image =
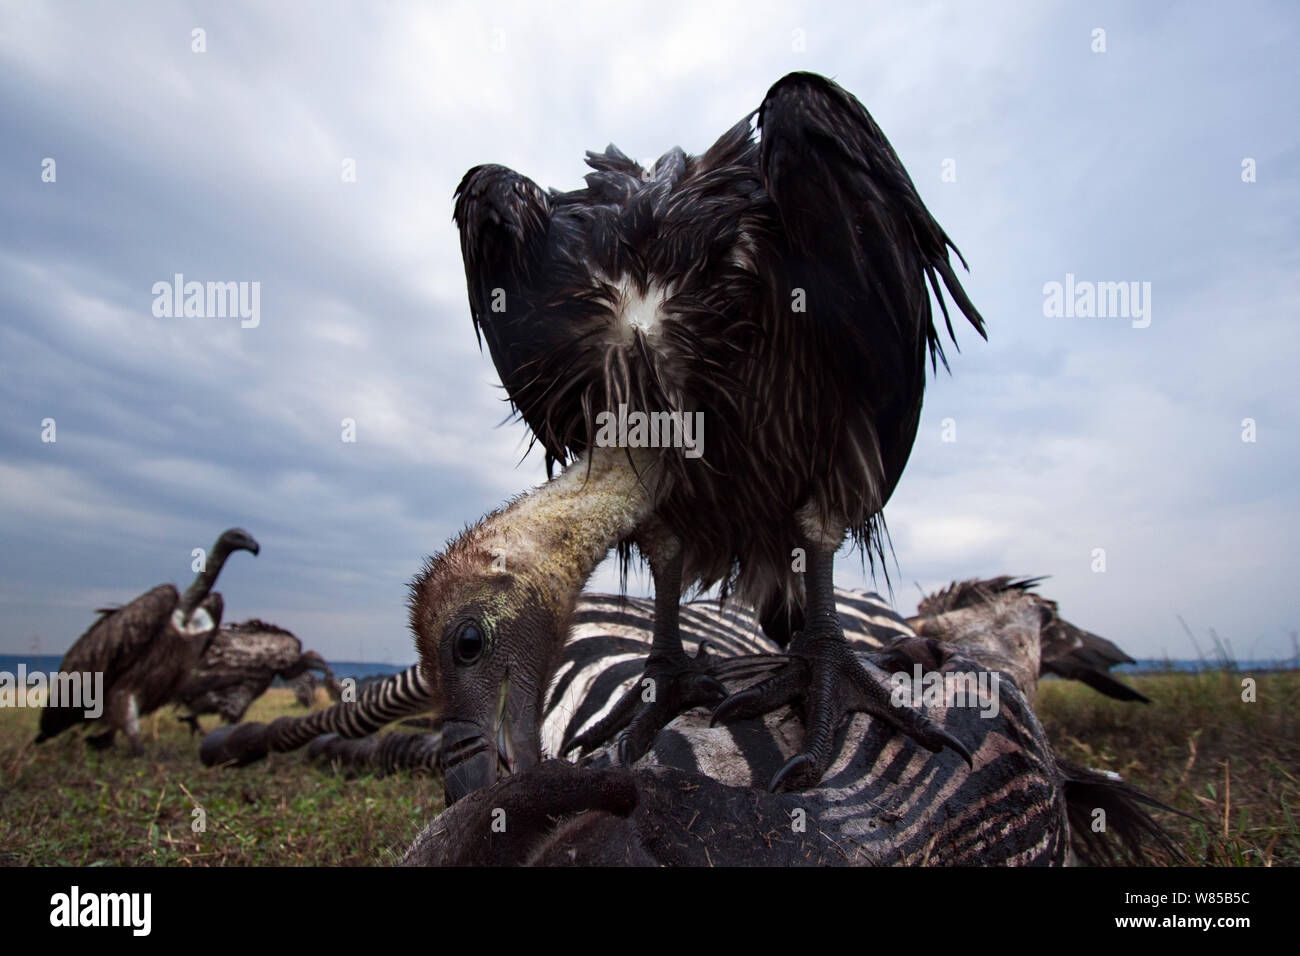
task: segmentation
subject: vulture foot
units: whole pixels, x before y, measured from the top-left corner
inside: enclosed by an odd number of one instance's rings
[[[816,786],[834,760],[834,736],[845,716],[863,712],[886,722],[923,747],[935,754],[947,746],[971,764],[972,758],[967,748],[918,709],[892,703],[889,673],[871,664],[861,664],[837,624],[820,627],[811,626],[795,637],[788,650],[789,663],[772,676],[727,698],[714,712],[712,724],[754,718],[795,702],[802,704],[805,732],[802,752],[789,759],[773,776],[768,789],[774,793],[784,785],[791,790]]]
[[[659,731],[680,714],[694,707],[711,707],[728,696],[725,687],[712,672],[712,662],[708,656],[708,641],[703,641],[694,659],[684,652],[672,655],[652,653],[648,658],[642,675],[606,716],[586,731],[566,741],[561,750],[566,754],[576,748],[585,753],[600,747],[618,734],[618,755],[620,764],[630,766],[648,751]]]

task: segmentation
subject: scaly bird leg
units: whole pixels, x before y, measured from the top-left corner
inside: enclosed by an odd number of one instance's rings
[[[892,704],[889,675],[869,663],[862,663],[845,638],[837,614],[833,581],[833,562],[838,543],[819,535],[804,542],[807,557],[805,614],[802,631],[795,636],[786,652],[792,660],[780,672],[727,698],[714,712],[713,723],[758,717],[780,707],[800,702],[805,722],[803,749],[776,772],[768,787],[774,792],[785,783],[795,789],[817,785],[833,761],[835,734],[846,715],[861,712],[882,719],[933,753],[947,746],[970,761],[968,749],[919,710]]]
[[[648,751],[659,731],[679,714],[696,706],[711,706],[726,697],[725,687],[710,671],[706,645],[703,641],[695,657],[689,656],[683,648],[679,628],[679,612],[683,563],[680,542],[665,529],[638,534],[638,545],[650,562],[655,587],[655,613],[652,644],[642,675],[606,716],[589,729],[563,743],[563,754],[579,747],[584,752],[598,748],[618,734],[619,763],[630,766]]]

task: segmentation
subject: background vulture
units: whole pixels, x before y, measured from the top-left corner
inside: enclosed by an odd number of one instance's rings
[[[173,584],[160,585],[120,608],[99,610],[100,618],[70,647],[59,668],[64,673],[102,673],[106,700],[100,721],[107,723],[107,730],[87,741],[98,748],[110,746],[117,731],[127,734],[133,755],[141,752],[139,719],[171,701],[219,628],[223,605],[221,595],[211,591],[228,556],[236,550],[259,551],[259,544],[243,529],[229,529],[220,536],[206,558],[205,566],[182,597]],[[83,709],[47,706],[41,713],[39,743],[78,723],[88,722]]]
[[[945,589],[927,596],[918,604],[917,615],[907,621],[918,634],[946,639],[953,633],[969,633],[978,630],[993,631],[999,624],[998,612],[1006,607],[1029,608],[1039,620],[1038,652],[1041,673],[1077,680],[1110,697],[1121,700],[1150,703],[1147,697],[1111,676],[1108,669],[1122,663],[1134,663],[1133,659],[1108,639],[1077,627],[1060,616],[1057,603],[1032,591],[1044,578],[1015,579],[1010,575],[990,579],[955,582]]]
[[[196,733],[200,730],[198,716],[210,713],[218,714],[228,723],[237,723],[242,719],[249,706],[266,691],[277,676],[294,684],[295,693],[301,704],[304,690],[314,695],[315,683],[299,685],[296,679],[309,675],[311,668],[321,671],[329,686],[333,686],[333,674],[325,660],[315,651],[303,652],[300,640],[289,631],[256,619],[220,628],[176,695],[176,702],[188,709],[189,714],[180,718]],[[312,701],[309,695],[304,706]]]
[[[656,640],[645,666],[656,692],[647,704],[640,684],[616,710],[623,762],[643,754],[660,727],[686,707],[719,701],[724,688],[680,646],[675,611],[683,588],[720,586],[762,609],[766,631],[788,647],[790,664],[769,680],[722,703],[717,719],[752,717],[797,700],[806,714],[804,749],[773,777],[772,786],[816,782],[831,760],[834,732],[847,712],[879,716],[931,750],[962,745],[916,712],[891,707],[880,677],[852,657],[834,614],[833,556],[848,535],[874,563],[884,552],[883,507],[900,478],[918,429],[927,364],[946,363],[929,302],[933,290],[952,334],[940,281],[981,336],[984,325],[949,264],[950,241],[926,209],[891,145],[863,106],[840,86],[818,75],[794,72],[774,84],[757,111],[757,140],[747,115],[698,158],[674,148],[645,170],[614,147],[589,155],[585,189],[548,193],[515,171],[493,165],[475,167],[460,182],[455,205],[473,319],[515,408],[551,460],[565,461],[598,446],[658,445],[646,431],[611,434],[610,419],[695,422],[694,447],[659,450],[653,514],[631,536],[652,568],[657,600]],[[588,749],[602,742],[588,735],[569,742]]]

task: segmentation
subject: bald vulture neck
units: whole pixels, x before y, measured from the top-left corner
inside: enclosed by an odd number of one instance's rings
[[[524,567],[543,593],[573,601],[610,548],[631,534],[652,511],[662,466],[656,456],[642,449],[596,448],[569,465],[561,475],[486,519],[476,530],[477,543],[490,551],[516,556],[515,568]]]
[[[190,615],[207,597],[214,586],[224,564],[233,550],[220,539],[207,557],[204,569],[198,573],[194,581],[183,595],[180,607],[184,620],[188,621]]]

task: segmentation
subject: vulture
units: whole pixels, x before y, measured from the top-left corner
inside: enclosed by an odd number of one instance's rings
[[[917,615],[908,619],[908,624],[921,636],[947,635],[955,629],[966,632],[992,627],[996,617],[995,610],[1010,605],[1032,608],[1040,621],[1039,640],[1040,673],[1077,680],[1114,699],[1150,703],[1149,698],[1111,676],[1108,669],[1134,660],[1109,640],[1074,625],[1060,616],[1057,603],[1033,592],[1044,577],[1020,578],[1004,575],[988,579],[973,579],[953,583],[946,588],[925,597],[918,605]]]
[[[172,584],[159,585],[123,607],[99,609],[100,618],[72,645],[60,664],[60,672],[68,674],[102,674],[106,700],[101,718],[87,718],[85,709],[45,706],[41,715],[37,744],[76,724],[102,719],[108,728],[86,741],[98,750],[110,746],[118,730],[126,734],[133,755],[141,753],[139,718],[171,702],[219,629],[223,605],[221,595],[211,591],[227,558],[237,550],[259,553],[259,545],[249,533],[238,528],[226,530],[215,542],[202,569],[182,596]]]
[[[304,706],[310,705],[315,687],[314,680],[309,686],[309,695],[297,682],[298,678],[309,677],[311,669],[320,670],[329,682],[333,675],[325,660],[315,651],[303,652],[301,641],[289,631],[256,618],[220,629],[176,695],[176,701],[190,712],[181,718],[195,733],[199,732],[198,716],[210,713],[218,714],[228,723],[237,723],[242,719],[249,706],[267,690],[276,677],[294,683],[295,694]]]
[[[660,619],[645,667],[646,686],[633,687],[605,730],[618,733],[623,763],[635,762],[665,723],[689,707],[719,703],[715,720],[745,719],[796,702],[805,714],[804,747],[771,779],[772,787],[816,783],[834,758],[834,733],[847,715],[861,711],[883,720],[931,751],[965,746],[917,711],[892,706],[879,674],[853,657],[835,616],[833,557],[848,537],[875,567],[888,547],[882,510],[900,479],[917,432],[927,371],[947,362],[930,303],[932,292],[956,341],[943,289],[982,337],[985,323],[957,279],[948,251],[965,261],[925,206],[892,146],[862,104],[838,84],[814,73],[791,73],[773,85],[760,105],[697,157],[674,147],[646,169],[612,146],[587,156],[586,187],[572,192],[546,191],[524,176],[500,165],[475,166],[461,180],[454,201],[474,328],[487,347],[513,408],[545,450],[548,467],[616,448],[639,475],[652,463],[646,516],[618,543],[624,559],[633,543],[651,567]],[[766,632],[787,648],[788,666],[757,686],[728,697],[703,660],[683,652],[674,610],[685,590],[715,587],[761,609]],[[605,741],[587,734],[568,742],[569,749],[591,750]]]

